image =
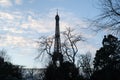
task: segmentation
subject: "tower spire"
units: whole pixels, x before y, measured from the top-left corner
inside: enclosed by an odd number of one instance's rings
[[[61,44],[60,39],[60,35],[59,22],[60,18],[59,17],[58,12],[57,10],[57,15],[55,17],[56,22],[55,25],[56,23],[55,28],[55,36],[54,47],[54,51],[52,59],[53,61],[53,65],[54,63],[57,67],[57,65],[62,63],[63,61],[63,56],[61,50]]]
[[[57,16],[58,14],[58,8],[57,10]]]

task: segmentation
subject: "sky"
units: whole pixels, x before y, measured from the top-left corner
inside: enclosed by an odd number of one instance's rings
[[[101,32],[97,33],[90,29],[88,25],[89,23],[88,19],[92,19],[96,18],[96,16],[100,14],[100,10],[98,8],[98,1],[100,0],[0,0],[0,48],[1,50],[4,49],[8,52],[7,53],[11,58],[11,62],[14,64],[25,66],[30,68],[35,67],[42,67],[46,66],[45,63],[45,61],[37,61],[36,62],[35,57],[39,54],[37,50],[38,46],[36,42],[40,36],[43,36],[50,35],[54,34],[55,26],[55,16],[58,8],[58,13],[60,17],[60,29],[61,31],[65,31],[65,27],[69,27],[76,30],[76,32],[82,35],[86,40],[85,42],[80,42],[79,48],[79,52],[82,54],[87,53],[85,52],[89,51],[94,55],[96,50],[97,50],[101,47],[101,43],[104,36],[105,34],[106,36],[106,32]]]

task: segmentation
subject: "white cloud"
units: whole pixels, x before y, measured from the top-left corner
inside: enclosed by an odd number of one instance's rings
[[[10,12],[0,11],[0,20],[2,20],[10,22],[14,22],[15,20],[15,22],[19,20],[22,20],[22,16],[21,13],[15,12],[17,13],[13,12]]]
[[[17,29],[13,27],[14,28],[7,28],[3,27],[2,30],[5,31],[13,33],[14,33],[18,34],[16,33],[21,34],[25,32],[22,30],[17,30]]]
[[[56,11],[54,8],[53,10],[49,10],[51,11],[45,14],[36,13],[31,11],[19,12],[20,11],[12,12],[7,12],[1,11],[0,13],[1,17],[0,15],[0,20],[1,20],[6,23],[5,24],[3,23],[0,24],[2,26],[4,26],[0,28],[1,32],[2,31],[8,32],[3,36],[4,38],[4,40],[1,40],[0,44],[2,45],[0,46],[6,46],[11,45],[17,47],[24,47],[29,46],[36,47],[36,45],[32,39],[32,38],[35,39],[33,38],[38,38],[42,35],[36,36],[36,32],[37,34],[42,33],[42,34],[46,33],[50,33],[53,32],[54,34],[55,26],[55,18],[56,12],[54,11]],[[79,32],[81,31],[75,26],[79,24],[81,28],[83,28],[87,26],[87,23],[83,21],[75,16],[70,12],[66,12],[63,10],[61,10],[60,14],[59,12],[60,18],[60,30],[63,31],[64,31],[66,27],[72,27],[73,29],[77,29],[78,31]],[[81,44],[84,45],[88,45],[88,46],[84,46],[84,48],[86,47],[88,51],[89,50],[95,51],[95,49],[97,49],[90,44],[89,45],[87,44]],[[85,35],[85,37],[87,36],[88,38],[88,34],[86,33],[84,33],[83,38]],[[90,38],[94,36],[89,34]],[[31,39],[28,38],[28,36],[31,36]],[[82,49],[84,50],[83,47]]]
[[[0,14],[1,16],[0,16],[0,19],[2,19],[3,21],[5,21],[6,25],[3,26],[6,26],[8,24],[8,26],[15,27],[14,30],[16,30],[16,31],[13,31],[13,29],[11,29],[9,31],[11,30],[12,32],[17,32],[18,31],[20,33],[17,29],[15,29],[17,27],[19,26],[20,28],[23,28],[23,29],[29,29],[33,31],[35,31],[39,33],[46,33],[46,32],[51,32],[51,31],[54,31],[54,28],[55,28],[55,16],[56,14],[52,13],[55,12],[55,10],[53,11],[51,9],[50,11],[52,11],[52,12],[50,12],[48,14],[45,14],[45,16],[43,17],[43,14],[36,13],[28,11],[28,12],[24,12],[22,13],[22,12],[12,12],[11,14],[10,12],[2,12],[1,10]],[[86,23],[81,20],[73,16],[74,15],[68,12],[66,13],[66,12],[62,12],[62,13],[60,13],[60,29],[61,31],[65,30],[66,27],[73,27],[73,28],[76,27],[76,25],[77,25],[79,24],[83,26],[86,26]],[[41,16],[42,16],[42,17]],[[72,19],[72,20],[71,19]]]
[[[15,17],[11,14],[6,12],[2,12],[1,10],[0,15],[0,19],[13,20],[14,18]]]
[[[17,5],[21,5],[22,4],[22,0],[0,0],[0,6],[5,7],[9,7],[14,5],[14,3]]]
[[[12,6],[12,4],[11,0],[0,0],[0,6],[7,7]]]
[[[12,12],[6,11],[0,11],[0,47],[5,47],[14,48],[13,51],[15,53],[19,52],[18,53],[20,54],[25,52],[27,53],[32,52],[31,48],[37,49],[37,43],[35,43],[35,39],[39,38],[40,36],[45,34],[46,36],[46,33],[54,33],[55,27],[55,21],[56,9],[52,9],[48,12],[43,14],[39,13],[37,13],[30,11],[16,11]],[[94,41],[94,35],[89,34],[88,31],[89,30],[83,31],[79,29],[82,28],[86,28],[87,24],[87,23],[82,20],[74,15],[73,13],[65,11],[65,10],[60,9],[59,15],[60,17],[60,30],[63,31],[64,31],[66,27],[70,27],[77,30],[78,33],[83,33],[82,36],[88,39],[93,39]],[[80,53],[87,53],[85,52],[89,51],[93,53],[97,50],[97,47],[92,44],[86,43],[81,42],[78,46],[80,50]],[[16,48],[20,48],[22,50],[16,50]],[[29,51],[27,52],[26,52],[26,48]],[[95,38],[97,39],[96,36]],[[97,41],[99,42],[98,39]],[[7,0],[9,1],[11,0]],[[19,1],[18,2],[19,4]]]
[[[21,27],[25,29],[29,29],[29,28],[33,30],[34,31],[38,31],[36,32],[42,33],[49,32],[51,30],[47,28],[50,28],[46,26],[45,22],[40,20],[36,20],[32,18],[28,18],[28,22],[26,22],[22,24],[21,23]],[[48,23],[47,22],[47,24],[48,24]]]
[[[0,35],[1,36],[0,45],[1,46],[10,46],[11,48],[18,47],[24,47],[22,48],[27,47],[25,48],[30,47],[35,48],[36,46],[36,44],[33,39],[29,39],[24,37],[19,36],[15,36],[7,34],[5,35]]]
[[[18,5],[22,4],[22,0],[15,0],[15,3]]]

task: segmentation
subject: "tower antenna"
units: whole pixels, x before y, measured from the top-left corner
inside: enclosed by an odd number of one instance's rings
[[[57,16],[58,14],[58,8],[57,10]]]

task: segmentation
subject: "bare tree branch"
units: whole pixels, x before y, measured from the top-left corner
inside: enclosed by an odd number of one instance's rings
[[[108,30],[113,32],[119,35],[120,33],[120,0],[100,0],[102,11],[102,12],[98,17],[97,19],[93,20],[92,25],[95,26],[96,26],[97,31],[100,30]]]
[[[77,43],[81,41],[84,41],[82,36],[79,34],[75,34],[74,29],[68,28],[66,28],[66,31],[62,32],[61,37],[62,35],[61,39],[62,39],[61,47],[63,56],[67,58],[65,59],[68,60],[73,63],[75,63],[76,56],[78,52],[78,50]],[[45,56],[43,55],[48,54],[51,58],[53,54],[53,50],[51,49],[53,49],[53,45],[54,37],[40,37],[38,42],[37,40],[38,45],[39,43],[39,50],[38,48],[39,54],[36,58],[37,59],[41,57],[39,56]]]
[[[4,59],[6,61],[10,61],[10,58],[7,54],[6,50],[4,49],[3,48],[0,52],[0,57]]]
[[[65,38],[64,44],[66,44],[62,47],[65,47],[66,50],[65,53],[66,51],[65,55],[67,56],[68,60],[72,62],[73,63],[75,63],[75,59],[77,52],[78,54],[78,50],[77,43],[80,41],[84,41],[82,36],[80,34],[76,34],[74,33],[74,29],[68,28],[67,27],[67,31],[63,32],[64,40]]]
[[[43,36],[39,38],[39,42],[38,40],[37,42],[39,46],[38,51],[39,51],[39,55],[34,59],[37,59],[41,57],[39,56],[44,56],[45,54],[45,53],[49,55],[50,56],[52,56],[52,54],[51,50],[53,45],[53,41],[54,37],[46,37],[44,36],[43,38]]]
[[[93,71],[92,70],[91,65],[92,67],[92,62],[91,64],[92,60],[91,53],[89,52],[85,53],[87,54],[83,54],[79,56],[79,58],[78,62],[79,66],[82,70],[85,75],[86,78],[90,79],[91,76]]]

